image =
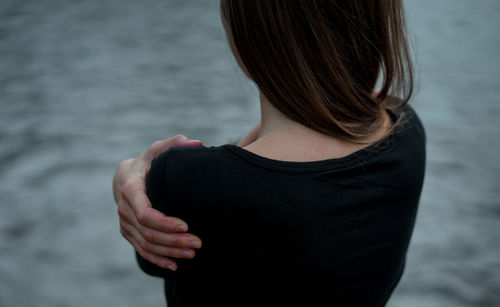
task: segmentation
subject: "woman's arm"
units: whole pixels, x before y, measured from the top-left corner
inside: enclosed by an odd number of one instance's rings
[[[168,139],[156,142],[142,154],[136,158],[123,161],[119,166],[113,178],[113,194],[118,207],[120,226],[120,232],[143,258],[161,267],[176,270],[178,264],[171,258],[192,258],[195,254],[193,248],[201,248],[201,240],[192,234],[186,233],[188,226],[184,221],[174,217],[168,217],[153,208],[146,193],[145,178],[153,160],[162,152],[173,146],[199,146],[203,144],[199,141],[190,140],[184,136],[180,135]]]

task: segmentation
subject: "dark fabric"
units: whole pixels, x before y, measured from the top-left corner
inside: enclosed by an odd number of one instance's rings
[[[402,274],[408,245],[413,228],[424,175],[425,163],[425,136],[423,128],[414,111],[408,106],[401,111],[391,113],[393,120],[401,116],[401,123],[391,135],[374,145],[343,158],[311,162],[284,162],[261,157],[233,145],[214,147],[175,147],[160,155],[153,163],[147,178],[147,190],[154,207],[168,215],[178,217],[188,222],[191,232],[203,239],[203,245],[194,259],[178,261],[178,272],[163,270],[138,257],[140,266],[146,273],[166,278],[166,295],[170,306],[287,306],[384,306]]]

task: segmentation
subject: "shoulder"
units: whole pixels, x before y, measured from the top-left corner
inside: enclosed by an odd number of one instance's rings
[[[391,161],[396,162],[398,174],[401,175],[400,183],[408,179],[418,179],[421,186],[425,170],[426,156],[426,135],[424,127],[416,111],[411,105],[407,104],[402,108],[392,111],[398,123],[394,130],[393,134],[389,139],[391,150],[385,157],[386,161]],[[410,174],[414,174],[414,176],[407,176]],[[397,174],[393,176],[400,178]]]
[[[162,163],[166,163],[170,167],[171,165],[177,167],[184,165],[186,166],[198,164],[215,163],[226,160],[228,153],[225,145],[220,146],[213,146],[209,147],[203,146],[178,146],[172,147],[166,151],[161,154],[156,160],[163,161]]]
[[[183,146],[173,147],[163,153],[152,163],[151,172],[156,166],[162,169],[158,172],[164,173],[164,180],[170,184],[197,183],[215,180],[219,174],[225,173],[230,171],[238,161],[234,155],[226,149],[226,145],[209,147],[201,146]]]
[[[407,104],[403,107],[392,111],[392,113],[399,122],[400,129],[398,130],[403,130],[410,133],[415,133],[421,137],[425,140],[425,130],[423,125],[415,109],[411,105]]]
[[[184,202],[194,195],[205,196],[212,190],[220,180],[221,168],[232,169],[227,160],[227,156],[230,155],[223,146],[214,147],[196,146],[179,146],[177,147],[172,147],[161,154],[153,161],[146,177],[146,189],[154,207],[165,213],[174,214],[180,214],[176,211],[180,200]]]
[[[405,157],[411,159],[425,159],[426,135],[424,127],[415,109],[410,104],[404,104],[406,105],[392,109],[388,109],[395,124],[391,133],[384,143],[389,144],[397,153],[401,158]],[[409,156],[401,154],[401,151],[406,152]]]

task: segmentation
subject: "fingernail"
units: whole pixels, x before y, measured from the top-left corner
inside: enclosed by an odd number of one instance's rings
[[[201,246],[201,242],[199,241],[193,241],[189,242],[188,246],[191,248],[200,248]]]
[[[191,257],[192,255],[191,251],[185,250],[181,252],[181,256],[184,257]]]
[[[175,271],[175,266],[171,264],[169,264],[168,266],[167,264],[167,268],[173,271]]]
[[[188,229],[189,228],[185,225],[177,225],[176,227],[176,231],[179,232],[186,232]]]

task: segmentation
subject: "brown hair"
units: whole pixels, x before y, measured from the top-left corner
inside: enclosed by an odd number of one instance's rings
[[[291,119],[314,130],[354,143],[364,143],[382,124],[382,111],[387,108],[395,109],[404,106],[410,98],[413,88],[413,72],[405,30],[404,12],[401,0],[221,0],[222,17],[227,25],[232,46],[245,71],[275,108]],[[402,94],[404,99],[396,104],[390,103],[389,95]],[[380,92],[377,96],[372,95],[378,80],[382,75]]]

